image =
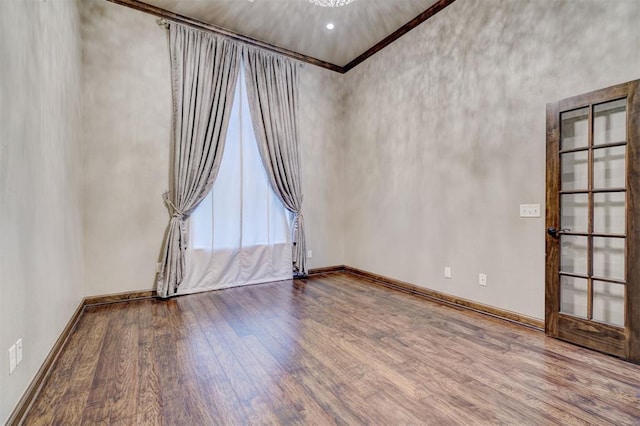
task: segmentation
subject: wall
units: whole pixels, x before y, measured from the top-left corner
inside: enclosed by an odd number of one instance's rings
[[[342,96],[342,75],[331,71],[310,65],[305,65],[300,74],[300,135],[303,188],[304,196],[303,210],[306,230],[307,249],[312,251],[313,257],[307,260],[310,268],[344,264],[343,220],[344,204],[342,187],[344,179],[344,144],[343,131],[345,123]]]
[[[612,2],[553,0],[459,0],[345,76],[346,121],[345,178],[345,264],[468,299],[538,318],[544,317],[544,219],[519,219],[519,203],[541,203],[544,212],[545,182],[545,103],[640,77],[640,2],[633,0]],[[478,273],[488,274],[488,287],[478,286]],[[452,266],[453,279],[443,279],[443,267]]]
[[[127,291],[153,289],[155,269],[168,216],[161,197],[168,185],[168,172],[171,101],[169,60],[166,32],[156,24],[156,17],[101,0],[84,0],[82,4],[84,123],[85,154],[84,159],[85,184],[84,188],[85,208],[84,222],[87,296]],[[309,262],[311,267],[342,263],[343,253],[341,229],[342,221],[342,201],[340,189],[341,151],[339,112],[335,108],[340,92],[340,75],[308,65],[301,70],[300,122],[305,200],[304,211],[308,233],[307,238],[314,255]]]
[[[79,17],[75,1],[62,0],[47,2],[33,1],[0,1],[0,154],[0,424],[5,421],[19,400],[81,300],[83,274],[81,208],[80,82],[81,77]],[[8,374],[8,349],[19,337],[23,339],[23,360],[12,375]]]
[[[162,200],[162,193],[168,188],[169,138],[171,114],[171,94],[168,50],[165,32],[156,24],[154,17],[102,0],[82,0],[81,7],[83,78],[84,170],[84,230],[86,295],[100,295],[128,291],[152,289],[164,231],[169,219]]]

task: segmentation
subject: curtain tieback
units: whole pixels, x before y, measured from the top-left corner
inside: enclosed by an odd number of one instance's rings
[[[171,215],[171,221],[176,220],[178,221],[179,231],[180,229],[182,243],[180,246],[182,250],[187,250],[187,244],[185,222],[185,216],[184,212],[177,208],[173,202],[169,198],[169,193],[167,190],[163,195],[164,202],[169,211]]]
[[[168,191],[163,194],[163,198],[165,206],[167,207],[171,215],[172,219],[177,219],[182,222],[184,221],[184,216],[185,218],[184,212],[177,208],[173,202],[169,199],[169,193]]]

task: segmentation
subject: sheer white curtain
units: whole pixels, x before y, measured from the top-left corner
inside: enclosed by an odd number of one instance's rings
[[[179,295],[197,292],[292,278],[292,253],[289,213],[271,189],[260,155],[253,130],[247,98],[244,72],[241,70],[237,86],[220,169],[212,190],[192,214],[189,220],[189,239],[187,255],[187,273],[178,290]]]

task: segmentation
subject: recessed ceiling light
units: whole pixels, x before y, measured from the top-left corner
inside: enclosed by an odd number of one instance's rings
[[[335,27],[333,23],[328,23],[326,26],[326,28],[330,30],[334,29],[334,27]]]

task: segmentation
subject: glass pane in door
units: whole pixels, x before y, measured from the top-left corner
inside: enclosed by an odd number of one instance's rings
[[[562,113],[561,116],[561,150],[566,150],[584,147],[588,146],[588,117],[589,111],[588,107]]]
[[[598,189],[624,188],[626,179],[625,160],[626,146],[618,146],[616,147],[594,149],[593,180],[593,188]]]
[[[594,145],[598,145],[616,143],[626,142],[626,99],[621,99],[609,102],[594,106]]]
[[[561,228],[565,229],[569,229],[573,232],[586,233],[588,230],[588,194],[565,194],[561,196]]]
[[[608,234],[625,234],[626,230],[626,192],[606,192],[604,193],[596,193],[593,195],[594,201],[593,225],[595,233]]]
[[[625,238],[611,238],[593,237],[593,276],[612,279],[621,280],[625,279]]]
[[[586,279],[564,276],[560,276],[560,288],[561,292],[560,297],[561,312],[568,314],[585,318],[587,317],[587,298],[588,288]]]
[[[625,314],[624,299],[625,301],[625,285],[599,281],[593,281],[593,319],[599,321],[622,327],[624,326]]]
[[[561,272],[586,275],[588,271],[587,266],[588,241],[587,237],[579,236],[562,235],[560,239],[561,249]]]
[[[566,153],[561,155],[561,189],[565,191],[574,190],[586,190],[588,187],[588,151],[580,151],[578,152]]]

